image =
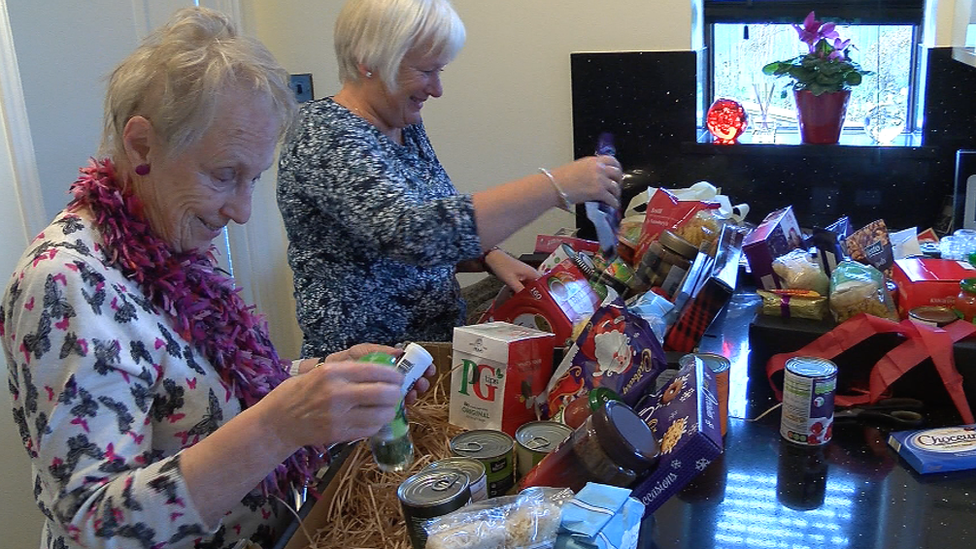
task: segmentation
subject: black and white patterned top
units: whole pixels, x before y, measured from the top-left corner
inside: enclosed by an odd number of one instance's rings
[[[422,124],[402,128],[404,145],[397,144],[372,125],[329,98],[304,105],[295,128],[282,149],[278,173],[277,198],[289,239],[288,257],[295,279],[298,320],[304,334],[302,356],[323,356],[362,342],[393,344],[404,341],[445,341],[451,339],[453,327],[464,323],[465,307],[455,275],[457,262],[479,257],[482,252],[475,224],[471,196],[458,194],[436,157]]]
[[[180,466],[180,454],[241,412],[241,405],[208,360],[177,334],[169,317],[157,311],[138,286],[107,262],[101,237],[85,214],[64,212],[35,239],[19,261],[0,304],[0,338],[7,364],[14,419],[32,465],[34,496],[46,518],[41,547],[52,549],[110,548],[227,549],[245,537],[269,548],[290,517],[256,489],[225,515],[217,526],[207,526],[189,495]]]

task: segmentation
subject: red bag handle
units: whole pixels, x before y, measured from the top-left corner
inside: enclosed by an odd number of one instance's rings
[[[962,387],[962,377],[954,366],[953,344],[976,333],[976,325],[962,321],[956,321],[943,328],[936,328],[906,320],[897,322],[862,313],[846,321],[799,350],[794,352],[776,354],[769,359],[766,366],[767,377],[778,400],[782,400],[782,390],[772,380],[773,375],[784,370],[787,359],[798,356],[810,356],[827,359],[832,359],[848,349],[874,335],[884,333],[899,333],[907,339],[884,355],[870,370],[868,394],[852,395],[835,395],[835,403],[844,406],[877,402],[885,390],[902,375],[926,359],[930,357],[965,424],[976,423]]]

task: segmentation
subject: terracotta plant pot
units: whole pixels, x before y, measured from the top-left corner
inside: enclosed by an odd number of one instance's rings
[[[816,96],[808,90],[798,91],[794,90],[794,97],[796,102],[801,139],[803,143],[812,144],[837,144],[845,118],[850,96],[850,90],[826,93]]]

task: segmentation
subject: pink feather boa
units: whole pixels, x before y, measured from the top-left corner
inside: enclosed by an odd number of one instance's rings
[[[174,253],[162,239],[153,234],[142,214],[142,203],[131,193],[123,193],[110,160],[99,161],[92,159],[87,167],[80,169],[81,175],[71,188],[74,199],[67,208],[72,211],[85,207],[93,212],[95,225],[102,234],[107,259],[128,278],[136,282],[151,302],[172,318],[176,331],[208,359],[245,408],[252,406],[288,377],[287,364],[279,358],[269,339],[265,320],[243,301],[232,279],[216,271],[212,248],[205,253]],[[314,471],[323,464],[327,452],[322,447],[305,447],[297,451],[265,478],[261,486],[265,493],[286,494],[290,485],[302,486],[312,479]]]

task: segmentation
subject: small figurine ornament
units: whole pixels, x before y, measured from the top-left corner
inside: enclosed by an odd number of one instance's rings
[[[706,127],[713,136],[718,144],[735,144],[738,138],[744,131],[747,125],[747,116],[746,112],[740,103],[731,99],[717,99],[708,110],[706,117]]]

